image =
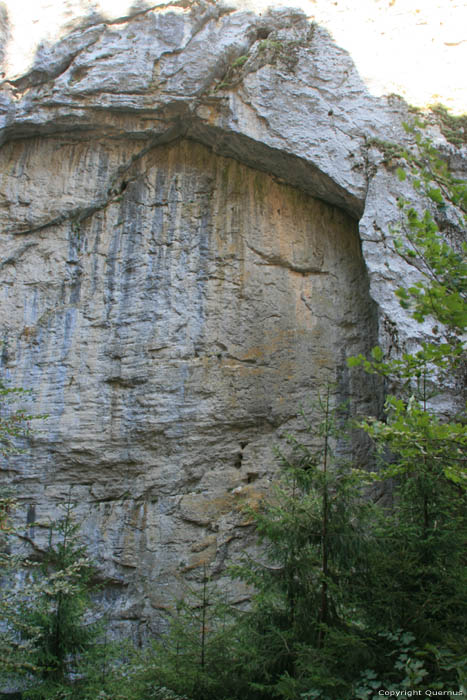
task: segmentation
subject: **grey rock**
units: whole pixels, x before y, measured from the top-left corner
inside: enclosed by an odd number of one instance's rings
[[[197,580],[205,565],[224,582],[225,564],[254,542],[241,504],[258,502],[277,470],[274,448],[287,430],[301,430],[297,413],[331,378],[355,411],[376,412],[381,395],[368,378],[346,371],[346,358],[397,337],[399,346],[416,341],[422,330],[399,307],[392,293],[410,269],[394,254],[386,232],[398,216],[397,199],[402,184],[384,165],[371,139],[404,142],[404,103],[370,96],[347,53],[333,43],[328,33],[295,10],[273,11],[260,16],[213,3],[187,3],[141,10],[107,21],[100,15],[76,16],[57,43],[40,48],[30,71],[5,82],[1,102],[3,148],[0,179],[2,376],[13,385],[33,389],[26,401],[32,413],[47,413],[32,439],[31,452],[10,458],[6,474],[18,487],[25,528],[28,505],[35,505],[37,521],[51,519],[68,493],[77,502],[84,535],[107,583],[102,605],[111,608],[115,629],[144,636],[141,625],[161,626],[160,614],[183,589],[182,578]],[[248,592],[239,583],[228,583],[233,600],[244,600]],[[46,545],[46,529],[33,530],[37,547]],[[354,444],[355,454],[364,460],[364,445]]]

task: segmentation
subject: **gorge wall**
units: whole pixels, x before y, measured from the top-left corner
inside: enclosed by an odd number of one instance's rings
[[[1,105],[0,236],[1,371],[4,382],[33,390],[25,400],[31,412],[48,414],[31,439],[30,450],[3,463],[4,480],[13,484],[21,504],[17,515],[33,548],[46,547],[47,529],[36,524],[57,516],[59,504],[71,494],[92,556],[98,561],[105,586],[102,595],[118,630],[143,636],[187,579],[198,580],[205,565],[222,583],[226,564],[252,542],[242,503],[255,502],[268,487],[276,470],[274,449],[286,431],[301,429],[297,413],[331,378],[354,411],[375,412],[380,397],[369,379],[346,371],[346,358],[380,343],[387,347],[413,343],[422,331],[399,308],[393,292],[410,270],[393,252],[386,232],[398,216],[397,195],[411,192],[384,163],[377,140],[403,142],[407,137],[401,125],[408,112],[402,99],[371,96],[349,57],[325,31],[297,10],[274,10],[260,14],[208,2],[178,2],[160,7],[138,6],[111,21],[93,11],[71,14],[57,42],[40,46],[28,71],[4,81]],[[241,600],[247,592],[225,579],[233,600]],[[4,38],[8,41],[8,11],[4,12]],[[363,457],[363,446],[354,444],[355,453]]]

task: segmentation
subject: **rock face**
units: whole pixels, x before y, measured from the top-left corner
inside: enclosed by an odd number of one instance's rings
[[[396,198],[401,186],[383,166],[371,139],[403,140],[404,105],[398,100],[377,99],[368,94],[346,53],[333,44],[328,34],[291,9],[258,16],[208,3],[187,3],[141,10],[107,23],[94,15],[81,19],[55,44],[41,47],[31,71],[5,83],[2,100],[1,205],[1,295],[2,375],[13,385],[32,389],[30,410],[49,414],[32,441],[31,452],[11,459],[5,473],[18,487],[24,523],[53,517],[71,489],[92,555],[99,561],[106,584],[104,596],[117,627],[141,634],[182,587],[182,577],[196,578],[204,566],[222,580],[226,562],[250,542],[241,503],[255,500],[267,487],[276,469],[273,450],[284,431],[298,428],[297,411],[331,378],[356,410],[374,410],[375,387],[345,370],[345,359],[389,338],[415,336],[409,319],[402,317],[391,292],[407,272],[389,250],[384,233],[397,213]],[[39,527],[27,531],[37,547],[44,546],[46,532]],[[232,597],[239,601],[245,592],[229,583]]]
[[[25,187],[14,190],[18,202],[27,202],[29,226],[52,217],[57,221],[69,202],[85,207],[98,187],[107,192],[112,174],[123,168],[118,188],[105,204],[82,220],[74,218],[19,236],[26,222],[19,203],[17,222],[11,214],[4,225],[17,232],[4,273],[2,307],[5,317],[3,350],[5,365],[23,386],[33,389],[34,409],[50,414],[30,460],[17,461],[24,500],[36,504],[36,518],[45,520],[53,504],[65,498],[70,485],[90,537],[93,553],[104,565],[106,579],[133,584],[139,617],[142,603],[158,609],[174,594],[169,582],[178,571],[190,572],[206,562],[219,574],[225,558],[241,546],[244,518],[238,505],[264,487],[274,470],[273,446],[300,406],[328,377],[335,378],[347,355],[367,349],[376,336],[376,320],[354,220],[347,213],[187,139],[148,150],[131,141],[73,142],[58,137],[18,141],[5,146],[6,173]],[[346,386],[358,400],[366,400],[359,387]]]

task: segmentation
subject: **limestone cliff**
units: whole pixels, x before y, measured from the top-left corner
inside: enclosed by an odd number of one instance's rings
[[[106,585],[104,597],[120,630],[157,620],[157,611],[167,605],[184,576],[196,578],[203,563],[222,579],[225,562],[244,548],[249,536],[239,503],[265,491],[275,471],[273,448],[285,431],[297,427],[296,412],[331,377],[356,411],[374,409],[374,386],[347,373],[344,359],[380,343],[411,341],[418,331],[398,308],[392,292],[408,271],[387,245],[385,233],[396,216],[400,183],[384,165],[373,139],[403,141],[404,102],[371,96],[347,53],[334,44],[327,32],[297,11],[244,12],[216,3],[177,2],[161,7],[139,7],[109,22],[92,12],[73,20],[55,43],[41,46],[28,72],[5,81],[1,104],[2,140],[0,182],[1,372],[11,384],[32,389],[30,410],[50,415],[32,440],[30,453],[12,458],[4,474],[17,485],[23,523],[51,518],[71,487],[91,553],[98,559]],[[25,530],[39,548],[44,545],[44,530]],[[243,590],[231,588],[233,597],[241,598]]]

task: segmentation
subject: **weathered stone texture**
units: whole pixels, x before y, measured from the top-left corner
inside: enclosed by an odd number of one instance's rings
[[[393,254],[385,234],[398,215],[396,198],[402,186],[384,164],[373,139],[403,140],[406,109],[400,99],[376,99],[368,93],[348,55],[299,11],[237,12],[216,3],[179,3],[166,8],[140,10],[109,23],[92,14],[76,23],[57,42],[41,46],[31,70],[4,83],[1,100],[0,243],[2,375],[14,385],[33,389],[28,401],[33,412],[50,414],[32,441],[32,453],[12,458],[7,475],[17,484],[22,504],[34,506],[38,521],[52,517],[71,487],[89,544],[106,580],[105,598],[119,624],[134,626],[154,618],[178,589],[180,576],[195,577],[206,563],[215,576],[225,576],[224,563],[247,547],[249,530],[240,504],[259,499],[277,468],[273,450],[284,431],[297,428],[296,413],[330,377],[337,380],[339,396],[350,399],[354,409],[369,410],[377,397],[370,383],[346,371],[345,358],[386,340],[386,328],[398,331],[400,343],[412,341],[420,331],[398,308],[392,292],[410,269]],[[45,530],[38,526],[30,533],[37,547],[45,546]],[[231,583],[232,597],[242,599],[245,591]]]
[[[95,555],[104,563],[105,575],[115,581],[132,581],[137,601],[150,600],[156,607],[168,603],[163,584],[181,570],[191,570],[208,561],[219,572],[229,549],[237,548],[245,518],[238,504],[265,486],[275,469],[272,448],[286,425],[292,425],[298,408],[329,377],[334,379],[346,356],[366,349],[376,336],[375,316],[355,223],[346,213],[189,140],[147,150],[131,141],[72,142],[62,137],[17,141],[5,146],[2,190],[9,198],[2,223],[8,258],[3,256],[2,325],[5,369],[20,385],[32,388],[34,411],[49,414],[31,455],[14,460],[25,501],[38,503],[37,518],[45,517],[72,484]],[[359,387],[348,386],[356,401],[369,401]],[[76,213],[89,207],[92,213],[79,219]]]

